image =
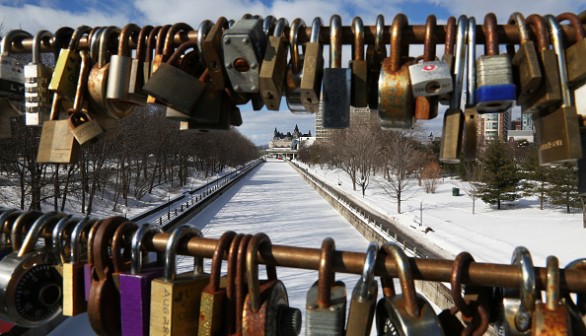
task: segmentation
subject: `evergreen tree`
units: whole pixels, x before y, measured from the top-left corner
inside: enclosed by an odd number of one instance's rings
[[[517,188],[520,180],[516,165],[513,158],[510,154],[507,145],[500,141],[493,141],[488,143],[480,159],[481,172],[480,177],[480,181],[483,185],[480,191],[480,198],[485,202],[492,205],[497,205],[497,209],[501,209],[501,201],[516,201],[520,196],[517,192]]]
[[[537,195],[540,202],[540,209],[543,210],[546,197],[549,186],[548,179],[551,172],[551,168],[546,166],[541,166],[538,159],[537,147],[532,149],[528,154],[521,166],[523,171],[522,173],[523,181],[521,185],[523,190],[523,195],[524,197]]]
[[[571,213],[571,208],[578,208],[582,206],[581,199],[577,187],[577,177],[574,163],[563,163],[551,168],[548,175],[549,185],[546,192],[552,204],[559,205],[565,205],[567,213]]]

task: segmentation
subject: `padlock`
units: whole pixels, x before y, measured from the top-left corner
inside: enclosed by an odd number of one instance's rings
[[[447,64],[443,61],[436,61],[436,40],[435,35],[436,25],[436,19],[434,15],[429,15],[426,21],[426,25],[424,46],[423,63],[417,63],[409,66],[409,71],[412,88],[415,99],[415,118],[419,120],[428,120],[437,117],[438,113],[438,95],[441,94],[451,92],[453,88],[453,78]]]
[[[222,330],[228,331],[226,327],[228,316],[226,316],[227,309],[226,298],[226,292],[227,284],[222,285],[221,280],[228,280],[225,278],[221,278],[221,265],[224,254],[228,255],[230,246],[236,235],[234,231],[226,231],[219,239],[213,256],[211,268],[210,281],[203,291],[201,297],[198,332],[198,336],[210,336],[217,335]]]
[[[402,293],[385,299],[385,310],[383,315],[379,315],[381,321],[377,321],[377,326],[384,326],[383,330],[378,330],[379,335],[389,335],[394,331],[401,335],[445,335],[432,307],[423,297],[416,292],[413,277],[409,260],[401,248],[393,243],[387,242],[382,246],[386,253],[395,260],[401,284]]]
[[[173,230],[166,244],[164,278],[153,279],[151,286],[150,335],[192,335],[197,333],[198,327],[198,317],[202,289],[209,283],[209,274],[203,273],[203,261],[200,257],[195,259],[194,271],[176,275],[176,254],[178,246],[184,238],[196,236],[202,237],[201,233],[197,228],[186,225],[182,225]]]
[[[110,74],[107,79],[106,99],[111,99],[121,101],[134,102],[130,97],[131,68],[133,61],[129,44],[129,43],[132,38],[136,42],[140,42],[138,35],[141,33],[141,28],[135,24],[130,23],[123,27],[119,37],[118,53],[110,57]],[[136,68],[138,69],[138,64]]]
[[[558,68],[558,63],[556,54],[554,50],[550,49],[550,39],[547,24],[541,16],[533,14],[526,18],[527,25],[533,29],[536,38],[537,49],[540,61],[542,76],[542,82],[540,87],[535,94],[528,98],[527,102],[522,107],[522,112],[534,114],[542,111],[549,111],[556,108],[560,103],[562,98],[560,82],[560,76]]]
[[[380,14],[377,17],[375,25],[376,29],[375,36],[374,35],[375,40],[374,44],[369,44],[366,50],[366,54],[367,66],[369,70],[368,81],[368,102],[371,112],[376,112],[378,108],[378,83],[383,59],[387,57],[387,52],[383,42],[384,31],[385,27],[384,22],[384,16]]]
[[[70,124],[68,119],[64,119],[58,120],[60,103],[61,97],[55,92],[52,104],[51,113],[49,120],[44,122],[41,134],[37,156],[37,163],[63,163],[68,164],[77,162],[79,155],[79,145],[71,132]]]
[[[536,289],[536,282],[535,272],[531,256],[528,250],[524,246],[520,246],[514,249],[511,264],[518,265],[521,271],[522,278],[518,289],[503,289],[503,296],[502,303],[499,308],[499,317],[496,324],[496,327],[500,334],[511,335],[529,335],[532,322],[532,313],[535,309]]]
[[[254,93],[259,92],[259,76],[260,64],[266,48],[267,42],[267,37],[263,31],[263,20],[253,18],[251,19],[242,19],[238,21],[224,33],[222,41],[225,67],[234,91],[241,93]]]
[[[549,335],[571,335],[570,313],[567,305],[560,303],[560,286],[559,263],[557,257],[553,256],[548,256],[546,261],[547,267],[547,276],[546,299],[545,303],[539,303],[535,305],[535,310],[533,314],[531,329],[531,334],[536,336]]]
[[[189,115],[193,111],[200,96],[204,90],[205,86],[198,78],[184,72],[172,65],[178,61],[180,56],[187,50],[191,48],[197,48],[196,42],[185,42],[180,46],[166,62],[160,65],[158,70],[152,75],[142,89],[152,96],[156,98],[157,102],[169,106],[186,115]]]
[[[272,36],[269,36],[268,41],[260,71],[259,78],[260,92],[267,109],[277,111],[279,110],[287,68],[287,57],[288,51],[287,44],[287,39],[284,35],[284,29],[289,27],[288,21],[284,18],[280,18],[276,25]]]
[[[374,270],[379,248],[378,243],[372,241],[367,248],[364,263],[363,271],[361,277],[355,286],[351,298],[346,331],[346,335],[362,335],[366,336],[370,335],[374,317],[375,309],[377,301],[378,288],[378,284],[374,277]]]
[[[91,64],[87,51],[80,51],[81,60],[80,75],[78,82],[77,91],[75,96],[73,108],[67,111],[69,116],[69,121],[71,129],[71,132],[79,144],[82,145],[96,139],[105,132],[104,131],[98,122],[87,113],[82,110],[86,86],[89,76]]]
[[[467,161],[472,161],[476,160],[477,147],[478,143],[478,127],[479,117],[476,108],[476,100],[475,93],[476,77],[474,60],[476,59],[476,22],[474,17],[468,17],[467,42],[467,91],[466,89],[467,95],[464,112],[464,123],[463,127],[461,149],[462,147],[461,159]]]
[[[52,95],[47,88],[52,75],[52,69],[42,64],[41,57],[41,43],[48,43],[53,37],[52,33],[45,30],[40,30],[35,36],[33,40],[32,53],[32,61],[28,64],[24,66],[24,71],[25,81],[24,85],[25,89],[25,124],[28,126],[42,126],[43,122],[49,118],[51,107],[51,101]]]
[[[586,335],[586,295],[583,293],[575,293],[576,298],[575,302],[569,292],[566,292],[562,301],[567,305],[571,315],[572,333],[574,335]],[[565,270],[570,270],[575,269],[586,270],[586,258],[580,258],[572,261],[566,265]]]
[[[447,163],[459,163],[460,159],[462,144],[462,135],[464,120],[464,115],[461,110],[461,99],[463,83],[463,79],[465,70],[465,57],[466,49],[464,45],[466,40],[468,25],[468,19],[464,16],[460,16],[458,20],[456,40],[456,47],[454,57],[454,89],[451,95],[451,100],[450,105],[444,116],[440,153],[440,161]]]
[[[130,271],[130,266],[132,258],[131,246],[131,242],[133,235],[138,228],[137,224],[131,221],[126,221],[118,226],[113,236],[111,244],[111,249],[112,261],[114,269],[112,276],[117,289],[120,293],[120,282],[119,280],[121,275]],[[118,304],[120,307],[120,300]]]
[[[54,254],[56,257],[56,262],[55,267],[61,276],[63,276],[63,265],[69,261],[70,250],[70,246],[68,238],[71,236],[71,233],[76,224],[81,220],[71,215],[66,215],[59,220],[54,226],[52,232],[52,246],[54,250]]]
[[[161,26],[155,26],[149,34],[147,41],[145,60],[143,66],[143,73],[144,81],[143,86],[147,82],[151,75],[152,63],[154,57],[153,54],[155,52],[157,44],[157,38],[160,34],[163,27]],[[163,44],[161,43],[161,49]],[[148,103],[148,98],[147,101]]]
[[[83,265],[84,269],[84,297],[86,302],[88,302],[89,298],[92,280],[92,271],[94,264],[94,255],[93,251],[94,249],[93,244],[97,229],[105,222],[101,220],[92,225],[87,235],[87,262]]]
[[[24,239],[26,232],[30,231],[31,226],[43,213],[39,211],[33,210],[32,211],[22,212],[14,221],[14,222],[10,228],[10,239],[12,246],[13,251],[17,251],[21,249]]]
[[[302,102],[301,89],[301,82],[303,75],[304,54],[301,51],[305,49],[303,45],[299,45],[298,38],[300,29],[305,29],[305,23],[301,18],[296,18],[292,23],[290,31],[289,41],[291,49],[291,58],[287,68],[285,82],[285,93],[287,105],[289,109],[292,113],[305,114],[310,112],[305,110],[305,107]]]
[[[339,15],[332,15],[330,22],[330,67],[324,69],[322,93],[322,110],[322,126],[325,128],[348,128],[350,124],[351,77],[352,74],[350,68],[341,68],[342,60],[342,22]]]
[[[34,249],[40,233],[45,228],[49,229],[66,215],[55,212],[49,212],[38,217],[31,226],[19,250],[12,253],[0,260],[1,275],[0,280],[0,318],[24,327],[32,328],[40,326],[56,318],[61,315],[62,278],[54,266],[56,259],[49,245],[39,251]]]
[[[344,335],[346,308],[346,288],[344,283],[340,281],[335,281],[335,273],[333,270],[333,261],[335,250],[335,241],[331,238],[327,238],[322,241],[319,272],[319,278],[310,288],[307,294],[306,301],[306,335]]]
[[[386,306],[386,301],[389,300],[397,294],[394,287],[394,280],[391,276],[386,273],[380,275],[382,293],[383,297],[379,300],[376,306],[375,316],[375,320],[377,335],[383,335],[385,330],[388,334],[393,332],[397,333],[395,328],[387,317]],[[381,246],[378,253],[386,254],[385,246]]]
[[[175,113],[169,113],[171,108],[167,108],[166,118],[173,118],[178,120],[193,121],[193,124],[209,124],[211,125],[218,124],[222,115],[222,110],[223,100],[226,96],[226,94],[223,90],[219,91],[213,89],[209,83],[205,83],[209,77],[209,70],[206,69],[203,74],[199,79],[202,84],[205,87],[200,97],[190,115],[188,116],[178,111]]]
[[[144,69],[146,65],[145,64],[146,56],[149,51],[147,51],[149,35],[155,29],[149,25],[144,25],[140,31],[138,38],[137,47],[135,57],[131,60],[130,71],[130,76],[128,88],[128,99],[132,102],[139,104],[146,104],[147,95],[142,89],[146,81]]]
[[[352,44],[352,52],[353,58],[349,63],[352,72],[351,81],[351,106],[358,107],[366,107],[368,104],[368,72],[367,63],[365,58],[364,26],[361,17],[354,17],[351,28],[354,35],[354,40]]]
[[[253,235],[237,235],[234,239],[230,247],[228,258],[228,273],[226,293],[227,313],[227,329],[229,335],[242,335],[242,321],[244,301],[248,291],[245,280],[246,262],[246,249]]]
[[[524,16],[518,12],[514,12],[509,19],[509,24],[515,24],[519,33],[519,48],[515,54],[512,44],[506,47],[512,49],[514,56],[511,61],[513,68],[513,75],[516,83],[519,83],[519,92],[517,98],[517,105],[523,105],[534,94],[536,93],[542,82],[542,74],[536,48],[534,43],[531,39],[526,25]]]
[[[136,104],[120,101],[108,100],[106,96],[108,83],[108,79],[110,72],[109,54],[108,49],[111,41],[117,38],[121,31],[118,27],[110,26],[102,29],[95,34],[96,40],[93,39],[91,47],[97,54],[97,60],[94,65],[89,74],[87,90],[89,93],[89,101],[90,111],[95,117],[100,116],[115,119],[122,119],[129,116],[133,111]]]
[[[220,16],[207,34],[202,44],[202,57],[210,73],[211,79],[211,85],[214,90],[223,90],[228,83],[226,70],[223,65],[223,60],[222,37],[225,30],[228,29],[228,21],[224,16]]]
[[[87,310],[87,303],[85,297],[84,266],[82,255],[82,236],[87,234],[89,229],[98,221],[85,216],[81,221],[79,221],[71,234],[70,245],[70,261],[63,264],[63,316],[75,316],[84,312]]]
[[[318,112],[321,92],[321,88],[323,76],[324,65],[323,54],[323,48],[319,40],[322,23],[320,17],[315,17],[312,23],[312,29],[310,39],[308,43],[306,43],[306,49],[304,53],[304,57],[303,72],[300,86],[302,103],[306,111],[314,113]]]
[[[445,27],[445,36],[444,53],[442,57],[442,61],[446,62],[448,68],[451,74],[454,74],[454,51],[456,39],[456,32],[457,28],[456,23],[456,17],[450,16],[447,21]],[[450,105],[451,101],[451,94],[441,94],[439,97],[439,103],[443,105]]]
[[[486,37],[485,44],[485,55],[479,57],[476,61],[477,83],[476,95],[477,109],[477,113],[485,113],[504,112],[510,109],[516,100],[516,87],[513,82],[511,61],[508,54],[499,54],[499,44],[497,32],[497,20],[494,13],[488,13],[485,17],[483,29]]]
[[[567,161],[574,161],[582,157],[582,151],[578,118],[577,112],[572,100],[572,97],[568,85],[561,29],[556,19],[551,16],[546,16],[545,19],[549,23],[552,40],[558,60],[558,68],[560,76],[559,81],[562,92],[562,102],[561,106],[551,112],[547,111],[542,111],[537,114],[532,114],[537,135],[538,151],[539,160],[541,165],[550,164]]]
[[[163,267],[159,263],[146,265],[143,268],[144,261],[142,247],[143,241],[152,235],[162,232],[162,228],[155,224],[146,224],[139,227],[133,236],[131,245],[132,257],[130,273],[123,273],[119,275],[120,291],[121,321],[122,335],[149,335],[150,302],[149,299],[151,292],[151,280],[163,276]],[[156,259],[160,259],[158,253]]]
[[[298,335],[301,327],[301,314],[300,310],[289,306],[287,293],[284,285],[281,281],[277,279],[276,268],[266,264],[266,268],[268,280],[264,281],[259,281],[258,270],[257,253],[262,245],[267,249],[271,249],[271,242],[268,236],[263,233],[258,233],[253,236],[246,249],[246,272],[249,292],[245,297],[242,318],[242,336],[292,335]]]
[[[95,333],[99,335],[120,335],[121,331],[120,308],[120,294],[115,282],[113,275],[114,271],[114,263],[112,259],[113,249],[110,242],[113,238],[117,228],[128,220],[120,216],[105,218],[100,225],[96,229],[92,244],[92,257],[93,265],[91,273],[91,283],[87,307],[87,311],[90,324]]]
[[[31,34],[22,30],[11,30],[3,37],[1,46],[0,57],[0,99],[7,99],[16,105],[25,103],[25,83],[24,64],[15,58],[10,56],[13,43],[21,43],[22,40],[26,38],[32,38]],[[24,114],[24,109],[20,110],[20,107],[14,111],[20,114]]]
[[[57,93],[67,99],[73,100],[76,92],[77,82],[79,76],[79,72],[81,59],[79,55],[78,45],[81,38],[90,33],[91,28],[87,26],[79,26],[75,31],[71,39],[67,49],[61,49],[59,56],[56,62],[54,71],[49,86],[49,90]]]
[[[0,215],[0,260],[10,253],[14,251],[12,245],[10,234],[13,223],[23,212],[19,209],[5,209]]]
[[[379,94],[378,111],[380,127],[383,129],[409,129],[413,126],[414,120],[414,102],[409,75],[409,68],[410,62],[404,63],[401,62],[402,58],[407,57],[408,44],[404,42],[404,38],[403,33],[408,25],[408,18],[403,14],[397,14],[394,19],[390,34],[391,36],[391,56],[384,59],[382,65],[381,72],[379,78]]]

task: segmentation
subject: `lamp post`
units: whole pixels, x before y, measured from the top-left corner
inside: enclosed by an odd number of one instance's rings
[[[127,220],[128,209],[125,205],[122,210],[124,218],[126,218]]]

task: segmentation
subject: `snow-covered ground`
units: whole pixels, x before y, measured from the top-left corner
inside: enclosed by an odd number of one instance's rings
[[[381,175],[373,177],[363,199],[359,185],[356,192],[352,190],[352,184],[348,175],[340,169],[321,169],[318,164],[312,167],[296,162],[314,174],[326,180],[331,186],[350,195],[356,200],[364,203],[381,213],[393,219],[406,228],[412,227],[413,236],[420,240],[425,241],[442,255],[454,256],[463,251],[468,251],[475,257],[476,261],[500,263],[509,263],[514,248],[521,245],[527,247],[531,252],[535,266],[545,266],[545,260],[548,255],[558,256],[561,267],[574,259],[586,257],[586,229],[583,228],[581,211],[575,208],[573,213],[567,214],[565,208],[546,205],[545,210],[540,210],[537,198],[524,198],[518,201],[516,205],[497,210],[479,199],[476,200],[475,214],[472,214],[472,199],[466,195],[467,183],[456,179],[444,178],[435,194],[428,194],[412,180],[410,189],[404,194],[411,197],[401,204],[402,213],[398,215],[396,203],[380,186]],[[422,217],[423,225],[432,228],[433,232],[424,233],[418,230]],[[460,188],[460,196],[452,196],[452,187]]]

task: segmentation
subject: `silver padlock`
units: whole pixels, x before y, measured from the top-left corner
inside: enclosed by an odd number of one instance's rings
[[[430,304],[420,295],[416,293],[412,274],[409,261],[406,255],[400,247],[392,243],[388,242],[383,245],[384,252],[393,258],[396,263],[401,284],[402,293],[385,299],[384,306],[385,309],[383,313],[377,316],[377,327],[382,326],[382,330],[378,330],[378,335],[394,335],[398,334],[404,336],[427,335],[445,335],[436,314]]]
[[[502,303],[499,308],[499,317],[496,323],[496,327],[500,334],[511,335],[529,335],[531,332],[531,315],[535,308],[536,292],[536,280],[535,271],[530,253],[524,246],[519,246],[514,250],[511,263],[520,267],[522,278],[520,284],[519,289],[503,289],[503,298]]]
[[[263,30],[263,19],[241,19],[225,32],[223,38],[223,48],[225,67],[233,88],[235,92],[246,93],[255,93],[259,92],[259,78],[260,66],[267,44],[267,37]]]
[[[7,99],[13,111],[19,114],[24,114],[25,89],[24,86],[25,81],[24,70],[24,64],[20,61],[10,56],[10,54],[13,43],[21,41],[26,38],[32,38],[32,35],[25,31],[21,30],[12,30],[3,37],[1,45],[0,58],[0,98]]]
[[[60,274],[53,266],[57,260],[52,249],[34,250],[35,245],[39,237],[40,232],[46,227],[50,227],[66,215],[62,213],[50,212],[37,218],[28,231],[20,249],[8,255],[0,261],[0,318],[28,328],[40,326],[61,315],[62,279]]]
[[[409,66],[409,72],[414,96],[435,96],[451,92],[453,89],[453,80],[447,64],[445,61],[432,61],[430,62],[417,63]]]
[[[376,263],[379,247],[376,242],[371,242],[368,247],[366,253],[363,270],[361,277],[355,286],[352,293],[349,311],[346,331],[347,335],[357,336],[362,335],[366,336],[370,335],[377,301],[378,288],[378,284],[374,277],[374,267]]]
[[[333,269],[333,260],[335,249],[335,241],[331,238],[327,238],[322,241],[319,275],[318,281],[313,284],[307,294],[306,307],[306,335],[344,335],[344,329],[346,309],[346,289],[344,283],[339,281],[335,281],[335,273]]]
[[[48,86],[53,72],[52,69],[42,64],[40,51],[42,42],[50,41],[53,37],[52,33],[45,30],[40,30],[35,36],[33,40],[32,53],[32,62],[24,66],[25,85],[25,124],[28,126],[42,126],[43,122],[49,118],[52,102],[52,95],[49,91]]]
[[[136,41],[141,30],[136,24],[129,23],[123,28],[119,37],[118,54],[110,56],[110,73],[107,79],[107,83],[106,98],[123,101],[131,101],[129,92],[131,76],[131,69],[133,60],[131,56],[131,51],[129,47],[129,42],[132,37],[134,37]]]

